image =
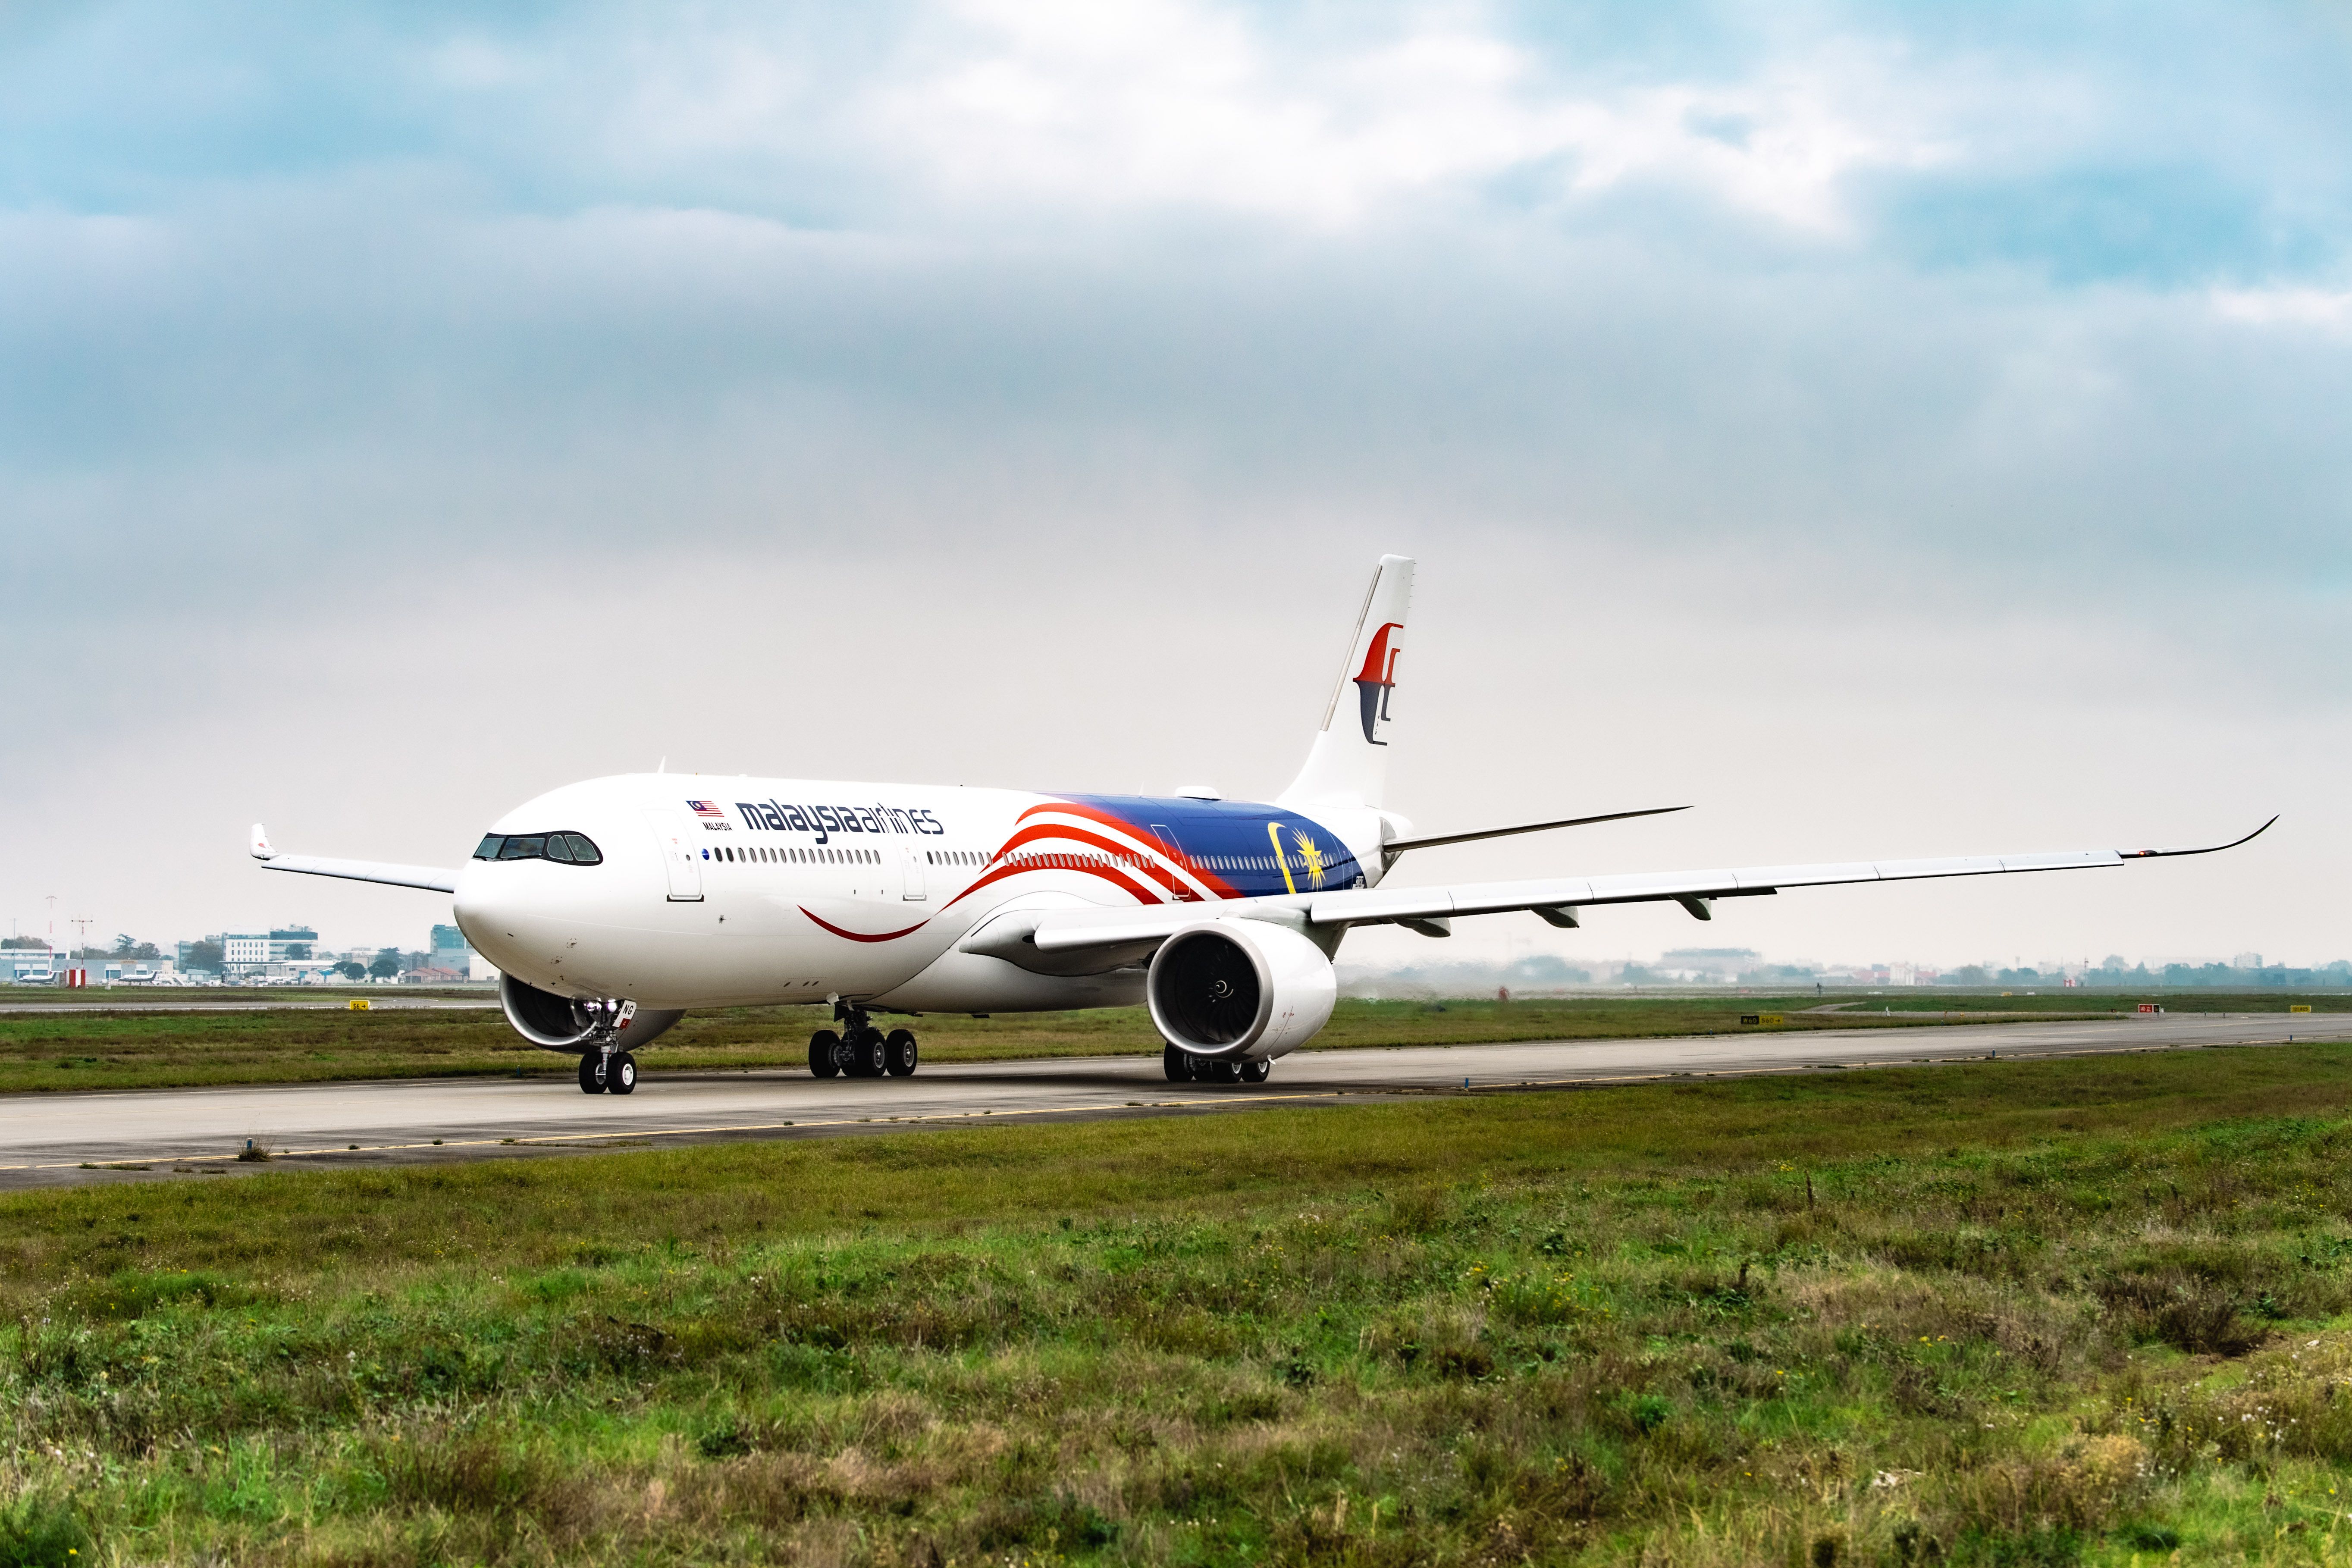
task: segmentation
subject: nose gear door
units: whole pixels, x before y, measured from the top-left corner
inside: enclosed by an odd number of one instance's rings
[[[644,815],[662,851],[667,877],[668,901],[699,901],[704,898],[698,860],[699,835],[681,813],[650,808]]]
[[[907,901],[923,901],[927,898],[926,853],[920,839],[899,839],[903,874],[903,900]]]

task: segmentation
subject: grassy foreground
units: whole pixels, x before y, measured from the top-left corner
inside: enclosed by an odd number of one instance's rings
[[[0,1198],[0,1563],[2352,1563],[2352,1046],[2299,1046],[692,1150],[366,1173],[284,1173]]]
[[[530,1047],[516,1037],[495,1008],[447,1011],[404,1009],[73,1013],[14,1012],[0,1006],[0,1079],[11,1091],[152,1088],[426,1076],[569,1076],[571,1058]],[[1727,995],[1426,1002],[1344,1000],[1312,1048],[1727,1033],[1742,1030],[1742,1014],[1780,1013],[1790,1027],[1916,1026],[1992,1016],[2086,1016],[2130,1010],[2132,1000],[2078,993],[2036,995],[1906,994],[1847,999],[1839,1011],[1805,1013],[1819,998]],[[937,1014],[910,1021],[933,1061],[1158,1052],[1161,1043],[1143,1008],[975,1017]],[[804,1066],[808,1036],[829,1020],[822,1007],[776,1006],[694,1013],[646,1051],[649,1072]],[[2163,1005],[2177,1011],[2284,1013],[2292,1003],[2308,1003],[2317,1013],[2352,1013],[2352,995],[2200,993],[2167,994]]]

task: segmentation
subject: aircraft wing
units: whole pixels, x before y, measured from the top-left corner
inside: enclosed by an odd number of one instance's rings
[[[268,869],[343,879],[454,894],[457,872],[449,869],[420,866],[300,856],[281,855],[273,848],[260,823],[252,828],[250,853]]]
[[[1401,923],[1444,935],[1451,917],[1529,910],[1559,926],[1577,925],[1576,910],[1595,904],[1675,900],[1699,920],[1711,920],[1714,900],[1772,894],[1793,888],[2112,867],[2135,859],[2204,854],[2234,847],[2265,831],[2276,816],[2253,832],[2229,843],[2175,848],[2069,851],[1923,859],[1872,861],[1342,890],[1212,904],[1190,903],[1141,909],[1038,910],[1025,940],[1042,954],[1075,954],[1087,948],[1109,949],[1155,942],[1196,921],[1226,916],[1329,925]]]

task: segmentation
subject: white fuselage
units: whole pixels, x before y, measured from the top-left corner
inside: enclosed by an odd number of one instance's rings
[[[469,859],[457,879],[455,916],[472,944],[500,968],[536,987],[572,997],[623,997],[654,1009],[840,999],[902,1009],[989,1012],[1129,1004],[1142,999],[1139,967],[1073,976],[1041,973],[956,946],[972,930],[1006,910],[1201,903],[1376,885],[1381,872],[1381,816],[1363,807],[1321,810],[1313,819],[1280,806],[1181,798],[1045,795],[1009,790],[658,773],[614,776],[562,786],[504,815],[483,845],[496,858]],[[579,836],[593,845],[594,864],[544,858],[548,835]]]

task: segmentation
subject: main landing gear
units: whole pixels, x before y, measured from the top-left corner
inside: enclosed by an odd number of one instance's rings
[[[814,1076],[822,1079],[844,1076],[856,1078],[906,1077],[916,1072],[919,1053],[915,1035],[903,1027],[887,1033],[870,1025],[865,1009],[837,1005],[837,1019],[845,1026],[844,1032],[823,1028],[813,1035],[810,1044],[810,1068]]]
[[[602,1049],[583,1055],[579,1059],[578,1079],[582,1091],[588,1094],[607,1093],[621,1095],[632,1093],[636,1085],[637,1070],[633,1056],[625,1051]]]
[[[1245,1058],[1238,1061],[1197,1057],[1170,1043],[1163,1046],[1163,1070],[1170,1082],[1235,1083],[1258,1084],[1268,1080],[1271,1063],[1262,1059]]]

